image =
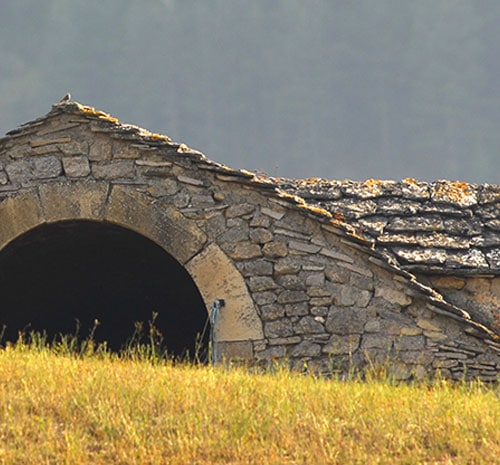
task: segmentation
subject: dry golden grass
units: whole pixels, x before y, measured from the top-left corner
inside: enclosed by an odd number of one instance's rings
[[[82,356],[58,354],[47,348],[34,348],[20,343],[0,351],[0,463],[11,464],[361,464],[500,464],[500,388],[447,384],[411,386],[381,380],[345,382],[319,379],[279,370],[275,373],[257,374],[236,368],[230,369],[125,359],[107,354]]]

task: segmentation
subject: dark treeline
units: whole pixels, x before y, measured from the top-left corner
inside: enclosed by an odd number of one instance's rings
[[[0,4],[0,133],[47,111],[49,106],[70,90],[76,100],[107,110],[123,120],[163,133],[205,152],[207,156],[236,168],[259,169],[270,174],[291,177],[324,177],[334,179],[395,178],[414,177],[426,180],[442,178],[498,183],[500,140],[500,109],[498,45],[500,41],[500,2],[493,0],[470,1],[466,0],[360,0],[353,2],[338,0],[140,0],[3,0]]]

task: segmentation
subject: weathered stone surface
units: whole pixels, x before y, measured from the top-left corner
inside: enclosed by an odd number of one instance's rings
[[[249,237],[249,232],[248,227],[234,227],[228,229],[219,237],[221,241],[226,242],[233,243],[238,242],[247,241]]]
[[[106,138],[94,138],[89,145],[88,151],[88,157],[90,161],[100,161],[107,160],[111,159],[112,155],[112,141]],[[67,152],[67,155],[80,154],[86,154],[87,151],[82,148],[82,151],[72,152]]]
[[[249,278],[248,284],[249,288],[252,292],[259,292],[272,290],[278,287],[272,278],[268,276],[256,276]]]
[[[324,285],[325,281],[325,274],[322,272],[316,272],[314,273],[310,273],[304,274],[304,275],[300,277],[305,280],[306,287],[307,286],[316,287],[320,287]]]
[[[309,243],[297,241],[293,240],[289,242],[289,247],[290,249],[302,252],[311,253],[317,253],[320,249],[320,247],[316,245]]]
[[[282,260],[275,261],[274,270],[275,276],[278,276],[290,274],[297,274],[300,270],[301,266],[299,262],[293,259],[286,259]]]
[[[308,301],[308,297],[306,293],[304,291],[286,290],[281,292],[278,296],[278,302],[283,304],[300,302],[307,301]]]
[[[13,239],[40,224],[44,221],[42,214],[42,209],[39,203],[39,198],[34,189],[32,189],[0,200],[0,249]]]
[[[252,342],[250,341],[222,341],[217,343],[217,351],[219,359],[218,361],[222,361],[226,359],[234,361],[241,360],[245,360],[250,361],[254,357]]]
[[[159,244],[183,265],[200,251],[207,239],[205,234],[194,224],[183,217],[181,213],[170,207],[156,205],[148,197],[132,188],[113,185],[106,205],[105,219],[132,229],[140,228],[142,234]]]
[[[323,352],[327,354],[351,354],[358,349],[360,341],[360,335],[335,335],[331,336],[328,342],[323,348]]]
[[[328,331],[333,334],[362,334],[364,331],[364,327],[368,319],[368,315],[365,310],[352,308],[353,307],[340,308],[332,306],[329,311],[325,326]]]
[[[274,321],[269,321],[264,323],[264,333],[266,337],[288,337],[294,335],[294,332],[291,320],[284,318]]]
[[[90,182],[81,183],[69,182],[63,183],[49,183],[40,185],[39,190],[39,194],[44,214],[45,219],[50,222],[75,219],[102,220],[104,216],[106,201],[109,189],[108,183]]]
[[[263,259],[255,259],[250,261],[237,263],[237,268],[239,269],[243,276],[249,277],[252,276],[265,276],[273,274],[273,263]]]
[[[262,252],[260,246],[252,243],[242,242],[243,243],[234,244],[228,248],[228,253],[230,257],[236,260],[242,260],[256,258],[262,256]]]
[[[422,336],[403,336],[399,338],[396,338],[395,343],[395,348],[397,351],[420,350],[424,349],[425,343],[425,338]]]
[[[409,306],[412,302],[412,298],[406,294],[402,291],[387,287],[376,287],[374,295],[376,297],[380,297],[384,299],[393,304],[401,306]]]
[[[250,214],[254,212],[256,207],[252,204],[238,204],[228,208],[225,213],[226,217],[229,218],[233,218],[242,216]]]
[[[281,242],[271,241],[263,245],[262,251],[263,255],[270,258],[275,258],[286,257],[288,254],[288,248],[286,244]]]
[[[261,316],[263,320],[264,321],[268,321],[283,317],[285,314],[285,310],[283,306],[278,304],[270,304],[266,305],[261,306]]]
[[[417,326],[423,329],[428,331],[439,332],[441,331],[441,329],[430,321],[422,318],[417,320]]]
[[[353,306],[360,307],[366,307],[370,301],[372,295],[371,291],[361,290],[355,288],[350,286],[345,285],[341,285],[336,288],[334,296],[334,304],[338,306],[345,307],[349,307]]]
[[[303,341],[291,350],[290,355],[293,357],[314,357],[319,355],[321,351],[321,345],[308,341]]]
[[[308,314],[309,310],[307,302],[298,302],[300,303],[286,304],[284,306],[286,315],[289,316],[303,316]]]
[[[62,161],[65,175],[71,178],[82,177],[88,176],[91,172],[88,158],[84,156],[76,156],[74,157],[66,157],[62,159]]]
[[[60,175],[62,171],[62,166],[60,161],[57,157],[53,156],[45,156],[41,157],[33,158],[32,172],[33,178],[38,179],[52,178],[56,177]]]
[[[6,164],[5,170],[11,183],[22,183],[28,181],[32,178],[32,166],[29,160],[23,159],[19,159]]]
[[[294,327],[294,329],[297,334],[309,334],[324,333],[325,329],[323,324],[315,319],[315,317],[310,316],[306,316],[301,318],[298,323]]]
[[[276,282],[281,286],[289,290],[305,290],[307,286],[304,282],[299,276],[292,274],[286,274],[284,275],[280,275],[276,278]]]
[[[262,228],[255,228],[257,229],[252,229],[250,232],[250,239],[254,242],[258,244],[263,244],[267,243],[271,241],[273,237],[272,233],[266,229]]]
[[[326,267],[325,272],[326,278],[332,282],[344,284],[349,282],[351,274],[349,271],[343,268],[333,267]]]
[[[129,160],[116,160],[118,161],[102,162],[98,162],[92,163],[92,173],[96,179],[130,178],[134,176],[135,172],[135,167],[133,161]]]
[[[369,348],[384,349],[385,351],[389,351],[391,347],[393,342],[393,338],[389,336],[381,334],[366,334],[362,336],[361,347],[364,348]]]
[[[232,262],[228,258],[217,246],[211,244],[186,264],[186,268],[194,280],[203,298],[208,309],[216,299],[224,299],[225,305],[221,311],[218,325],[215,334],[217,341],[235,341],[258,340],[263,338],[262,324],[256,312],[254,303],[248,292],[244,281]],[[212,279],[215,272],[219,279]]]

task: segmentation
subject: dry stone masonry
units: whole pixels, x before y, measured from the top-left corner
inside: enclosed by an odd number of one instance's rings
[[[122,123],[103,112],[75,103],[60,103],[45,116],[13,130],[0,140],[0,248],[37,225],[71,219],[87,219],[119,224],[154,240],[184,266],[198,287],[208,310],[215,299],[226,300],[215,335],[220,359],[243,359],[264,365],[278,359],[294,367],[326,374],[339,373],[385,363],[398,379],[422,378],[436,374],[455,379],[478,377],[485,381],[497,381],[500,370],[500,217],[500,187],[445,182],[423,183],[408,179],[401,182],[335,182],[318,179],[303,181],[269,178],[241,170],[235,170],[206,159],[204,155],[164,136]]]

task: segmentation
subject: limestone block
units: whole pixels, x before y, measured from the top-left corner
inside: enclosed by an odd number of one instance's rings
[[[4,185],[8,183],[9,180],[8,179],[7,175],[4,171],[0,171],[0,185]]]
[[[335,305],[339,306],[348,307],[353,306],[362,307],[366,307],[369,303],[372,296],[372,292],[365,290],[360,290],[351,286],[347,285],[341,285],[336,288],[334,295],[334,301]]]
[[[265,336],[270,338],[281,337],[286,337],[293,336],[294,333],[291,320],[287,318],[283,318],[274,321],[264,322],[264,332]]]
[[[303,341],[293,348],[290,353],[290,356],[295,357],[313,357],[318,356],[321,352],[321,345],[308,341]]]
[[[301,267],[300,261],[299,261],[290,257],[289,258],[276,261],[274,267],[274,272],[275,276],[285,275],[290,274],[295,274],[299,272]]]
[[[266,243],[263,247],[262,252],[265,256],[271,258],[275,258],[286,257],[288,254],[288,248],[285,243],[275,241],[271,241]]]
[[[126,178],[130,178],[134,177],[135,173],[135,166],[132,160],[122,160],[120,159],[115,161],[99,162],[92,162],[92,173],[96,179],[109,179]]]
[[[273,235],[269,230],[262,228],[255,228],[250,231],[250,239],[255,243],[259,244],[263,244],[267,243],[271,241],[273,237]]]
[[[334,335],[336,336],[331,336],[327,344],[323,348],[323,352],[327,354],[350,354],[359,348],[360,339],[360,335]]]
[[[362,338],[361,347],[368,349],[374,348],[379,349],[383,349],[387,351],[390,350],[393,340],[391,337],[383,334],[365,334]]]
[[[306,293],[303,291],[288,290],[284,290],[278,295],[278,299],[277,299],[279,303],[287,304],[288,303],[294,303],[308,301],[308,297]]]
[[[262,254],[260,246],[256,244],[245,242],[241,242],[239,243],[230,245],[227,252],[230,257],[236,260],[242,260],[260,257],[262,256]]]
[[[360,309],[345,307],[338,307],[332,306],[329,311],[326,323],[326,329],[333,334],[359,334],[363,333],[365,324],[367,323],[368,317],[368,313],[364,309]]]
[[[255,292],[260,292],[275,289],[277,286],[273,279],[268,276],[257,276],[249,278],[248,285],[250,291]]]
[[[372,320],[370,320],[365,324],[364,328],[365,332],[370,333],[376,333],[380,331],[381,329],[381,325],[380,320],[376,319]]]
[[[5,170],[11,183],[22,183],[28,181],[32,178],[32,165],[30,160],[26,159],[18,159],[6,164]]]
[[[313,273],[309,273],[304,276],[300,277],[305,278],[305,282],[307,286],[316,287],[320,287],[324,285],[325,279],[325,274],[322,272],[317,272]]]
[[[324,333],[325,329],[323,325],[312,316],[306,316],[301,318],[298,323],[294,325],[294,329],[297,334],[313,334]]]
[[[282,345],[276,345],[259,352],[256,352],[256,358],[259,360],[267,360],[281,358],[285,357],[286,353],[286,348]]]
[[[325,317],[328,315],[328,307],[324,306],[315,306],[310,309],[310,313],[314,316],[318,316]]]
[[[412,302],[412,298],[403,292],[393,288],[383,287],[375,287],[375,297],[380,297],[386,300],[391,303],[399,305],[403,307],[410,305]]]
[[[285,314],[285,310],[282,305],[274,304],[262,305],[260,313],[262,320],[267,321],[275,320],[275,319],[283,317]]]
[[[300,302],[298,303],[292,303],[286,304],[284,305],[285,313],[286,315],[290,317],[295,316],[301,316],[308,315],[309,313],[309,307],[307,302]]]
[[[263,259],[257,259],[253,260],[244,262],[238,262],[236,265],[241,274],[246,277],[253,276],[269,276],[273,274],[273,263]]]
[[[44,156],[32,159],[32,170],[33,178],[38,179],[53,178],[59,176],[62,172],[62,166],[60,161],[58,157],[52,156]]]
[[[409,327],[402,327],[400,330],[400,335],[403,336],[414,336],[422,334],[422,332],[423,332],[421,328]]]
[[[209,308],[216,299],[224,299],[225,305],[220,312],[220,318],[215,333],[216,341],[230,341],[257,340],[263,338],[262,324],[257,314],[254,303],[249,294],[244,280],[231,261],[215,244],[210,244],[205,249],[186,264],[186,268],[195,282],[208,308]]]
[[[40,205],[38,195],[34,189],[29,190],[0,200],[0,249],[12,240],[36,226],[44,222],[42,213],[42,209]]]
[[[245,203],[241,204],[238,204],[230,206],[225,212],[226,218],[234,218],[250,214],[254,212],[256,207],[252,204]]]
[[[95,136],[89,147],[88,152],[88,157],[90,161],[100,161],[107,160],[111,159],[112,155],[112,141],[106,138],[97,138]]]
[[[154,203],[151,198],[139,192],[132,187],[113,185],[112,189],[107,202],[105,214],[105,219],[133,230],[156,242],[183,265],[201,250],[207,239],[204,233],[192,222],[184,218],[184,216],[175,209],[165,204]]]
[[[281,275],[276,278],[276,282],[281,286],[289,290],[305,290],[306,286],[302,279],[298,276],[294,274],[284,274],[286,275]]]
[[[320,247],[316,245],[309,243],[297,241],[293,240],[289,242],[289,248],[300,252],[310,253],[312,254],[317,253],[320,249]]]
[[[88,176],[90,173],[90,165],[87,157],[83,156],[76,156],[74,157],[66,157],[62,159],[63,166],[66,176],[71,178]]]
[[[219,236],[218,241],[219,243],[224,242],[233,243],[238,242],[247,241],[249,237],[249,231],[247,226],[243,227],[234,227],[227,229],[224,233]]]
[[[221,341],[216,343],[216,349],[219,361],[230,360],[251,360],[253,357],[253,346],[251,341]]]
[[[267,305],[276,302],[277,298],[276,293],[272,291],[266,291],[262,292],[257,292],[252,294],[253,299],[257,305],[261,306],[262,305]]]
[[[335,267],[327,267],[325,270],[325,274],[327,279],[332,282],[335,283],[345,284],[349,282],[351,274],[349,271],[343,268]]]
[[[310,287],[307,289],[307,293],[309,297],[314,297],[312,298],[319,297],[331,297],[331,291],[326,287]]]
[[[420,335],[418,336],[404,336],[400,337],[395,340],[395,348],[397,351],[420,350],[424,349],[425,343],[425,337]]]
[[[89,182],[68,182],[64,183],[55,183],[41,184],[39,187],[39,193],[45,219],[49,222],[54,222],[64,220],[81,219],[100,220],[104,217],[105,204],[109,186],[107,183]]]
[[[421,318],[417,320],[417,326],[425,330],[435,332],[440,332],[441,328],[438,327],[428,320]]]
[[[71,155],[69,156],[78,155],[87,155],[89,150],[88,143],[85,141],[81,142],[77,141],[70,141],[72,142],[67,142],[58,146],[58,150],[65,155]]]

